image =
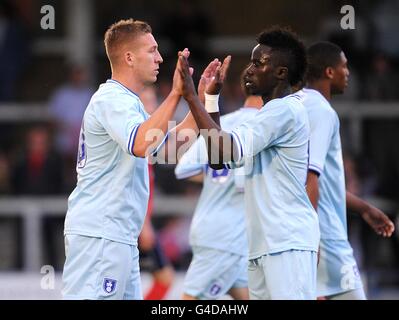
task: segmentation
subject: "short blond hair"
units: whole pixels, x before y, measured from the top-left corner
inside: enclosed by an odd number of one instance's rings
[[[139,35],[147,33],[152,33],[152,30],[149,24],[143,21],[131,19],[121,20],[111,25],[105,33],[104,38],[104,43],[107,56],[111,64],[112,65],[116,64],[119,58],[119,49],[125,44],[135,39]]]

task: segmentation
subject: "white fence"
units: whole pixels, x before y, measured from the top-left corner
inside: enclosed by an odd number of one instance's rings
[[[4,197],[0,199],[0,217],[4,216],[9,217],[22,217],[23,239],[23,266],[25,271],[35,271],[40,270],[43,255],[42,234],[42,217],[47,216],[53,216],[64,217],[67,210],[67,197]],[[197,201],[197,197],[168,196],[158,195],[154,198],[154,215],[158,216],[167,215],[175,216],[191,214],[193,213]]]

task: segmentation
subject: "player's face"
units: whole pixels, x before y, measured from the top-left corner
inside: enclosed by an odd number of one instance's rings
[[[331,93],[334,94],[342,94],[345,90],[348,85],[349,73],[346,56],[342,51],[340,55],[340,60],[337,66],[333,69],[334,71],[334,75],[331,84]]]
[[[273,75],[274,67],[273,68],[271,53],[272,49],[269,47],[264,45],[258,44],[252,51],[251,61],[247,68],[244,72],[244,79],[245,85],[247,89],[251,95],[260,95],[264,96],[269,94],[276,85],[277,81]]]
[[[146,33],[139,36],[134,42],[135,49],[134,50],[134,73],[143,84],[148,85],[153,83],[157,80],[157,76],[159,73],[159,64],[163,62],[163,60],[158,50],[158,45],[156,41],[151,33]]]

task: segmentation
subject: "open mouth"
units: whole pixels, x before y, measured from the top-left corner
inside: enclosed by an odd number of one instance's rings
[[[247,87],[251,87],[253,84],[253,82],[251,81],[245,81],[245,86]]]
[[[244,77],[244,83],[245,87],[250,87],[254,84],[253,83],[249,77]]]

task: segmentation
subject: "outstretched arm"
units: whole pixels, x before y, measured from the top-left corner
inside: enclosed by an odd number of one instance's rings
[[[200,130],[200,132],[208,142],[207,146],[209,163],[212,169],[220,169],[224,163],[233,160],[234,144],[230,134],[221,130],[219,122],[219,112],[215,112],[212,116],[206,111],[197,94],[196,94],[192,78],[189,72],[189,68],[187,58],[183,56],[179,56],[179,69],[183,84],[183,95],[189,105],[192,114]],[[214,87],[207,92],[209,94],[219,94],[222,85],[230,62],[230,57],[227,57],[223,63],[223,65],[217,68],[214,80]]]
[[[156,154],[154,161],[165,163],[176,163],[176,161],[180,159],[181,155],[191,146],[194,141],[196,141],[199,133],[199,129],[191,112],[190,111],[182,122],[168,132],[168,139],[161,147]],[[203,72],[198,87],[198,95],[202,104],[205,104],[205,91],[212,81],[215,75],[217,67],[221,65],[217,58],[209,63],[209,64]],[[192,74],[191,69],[189,74]]]
[[[393,223],[386,214],[385,215],[382,211],[363,200],[351,193],[347,191],[346,194],[346,204],[348,209],[361,215],[363,219],[367,222],[376,233],[385,237],[390,237],[394,231],[395,228]]]
[[[175,73],[174,73],[172,89],[168,96],[156,111],[151,116],[148,120],[145,121],[139,126],[133,147],[133,154],[139,157],[145,157],[151,152],[150,147],[154,145],[154,139],[150,138],[154,136],[154,130],[158,130],[157,134],[166,135],[168,128],[168,123],[172,118],[175,112],[178,103],[179,103],[182,93],[182,82],[176,66]],[[187,48],[178,53],[179,58],[181,55],[187,59],[190,53]],[[188,70],[189,73],[193,71]],[[161,144],[161,141],[157,142]]]

